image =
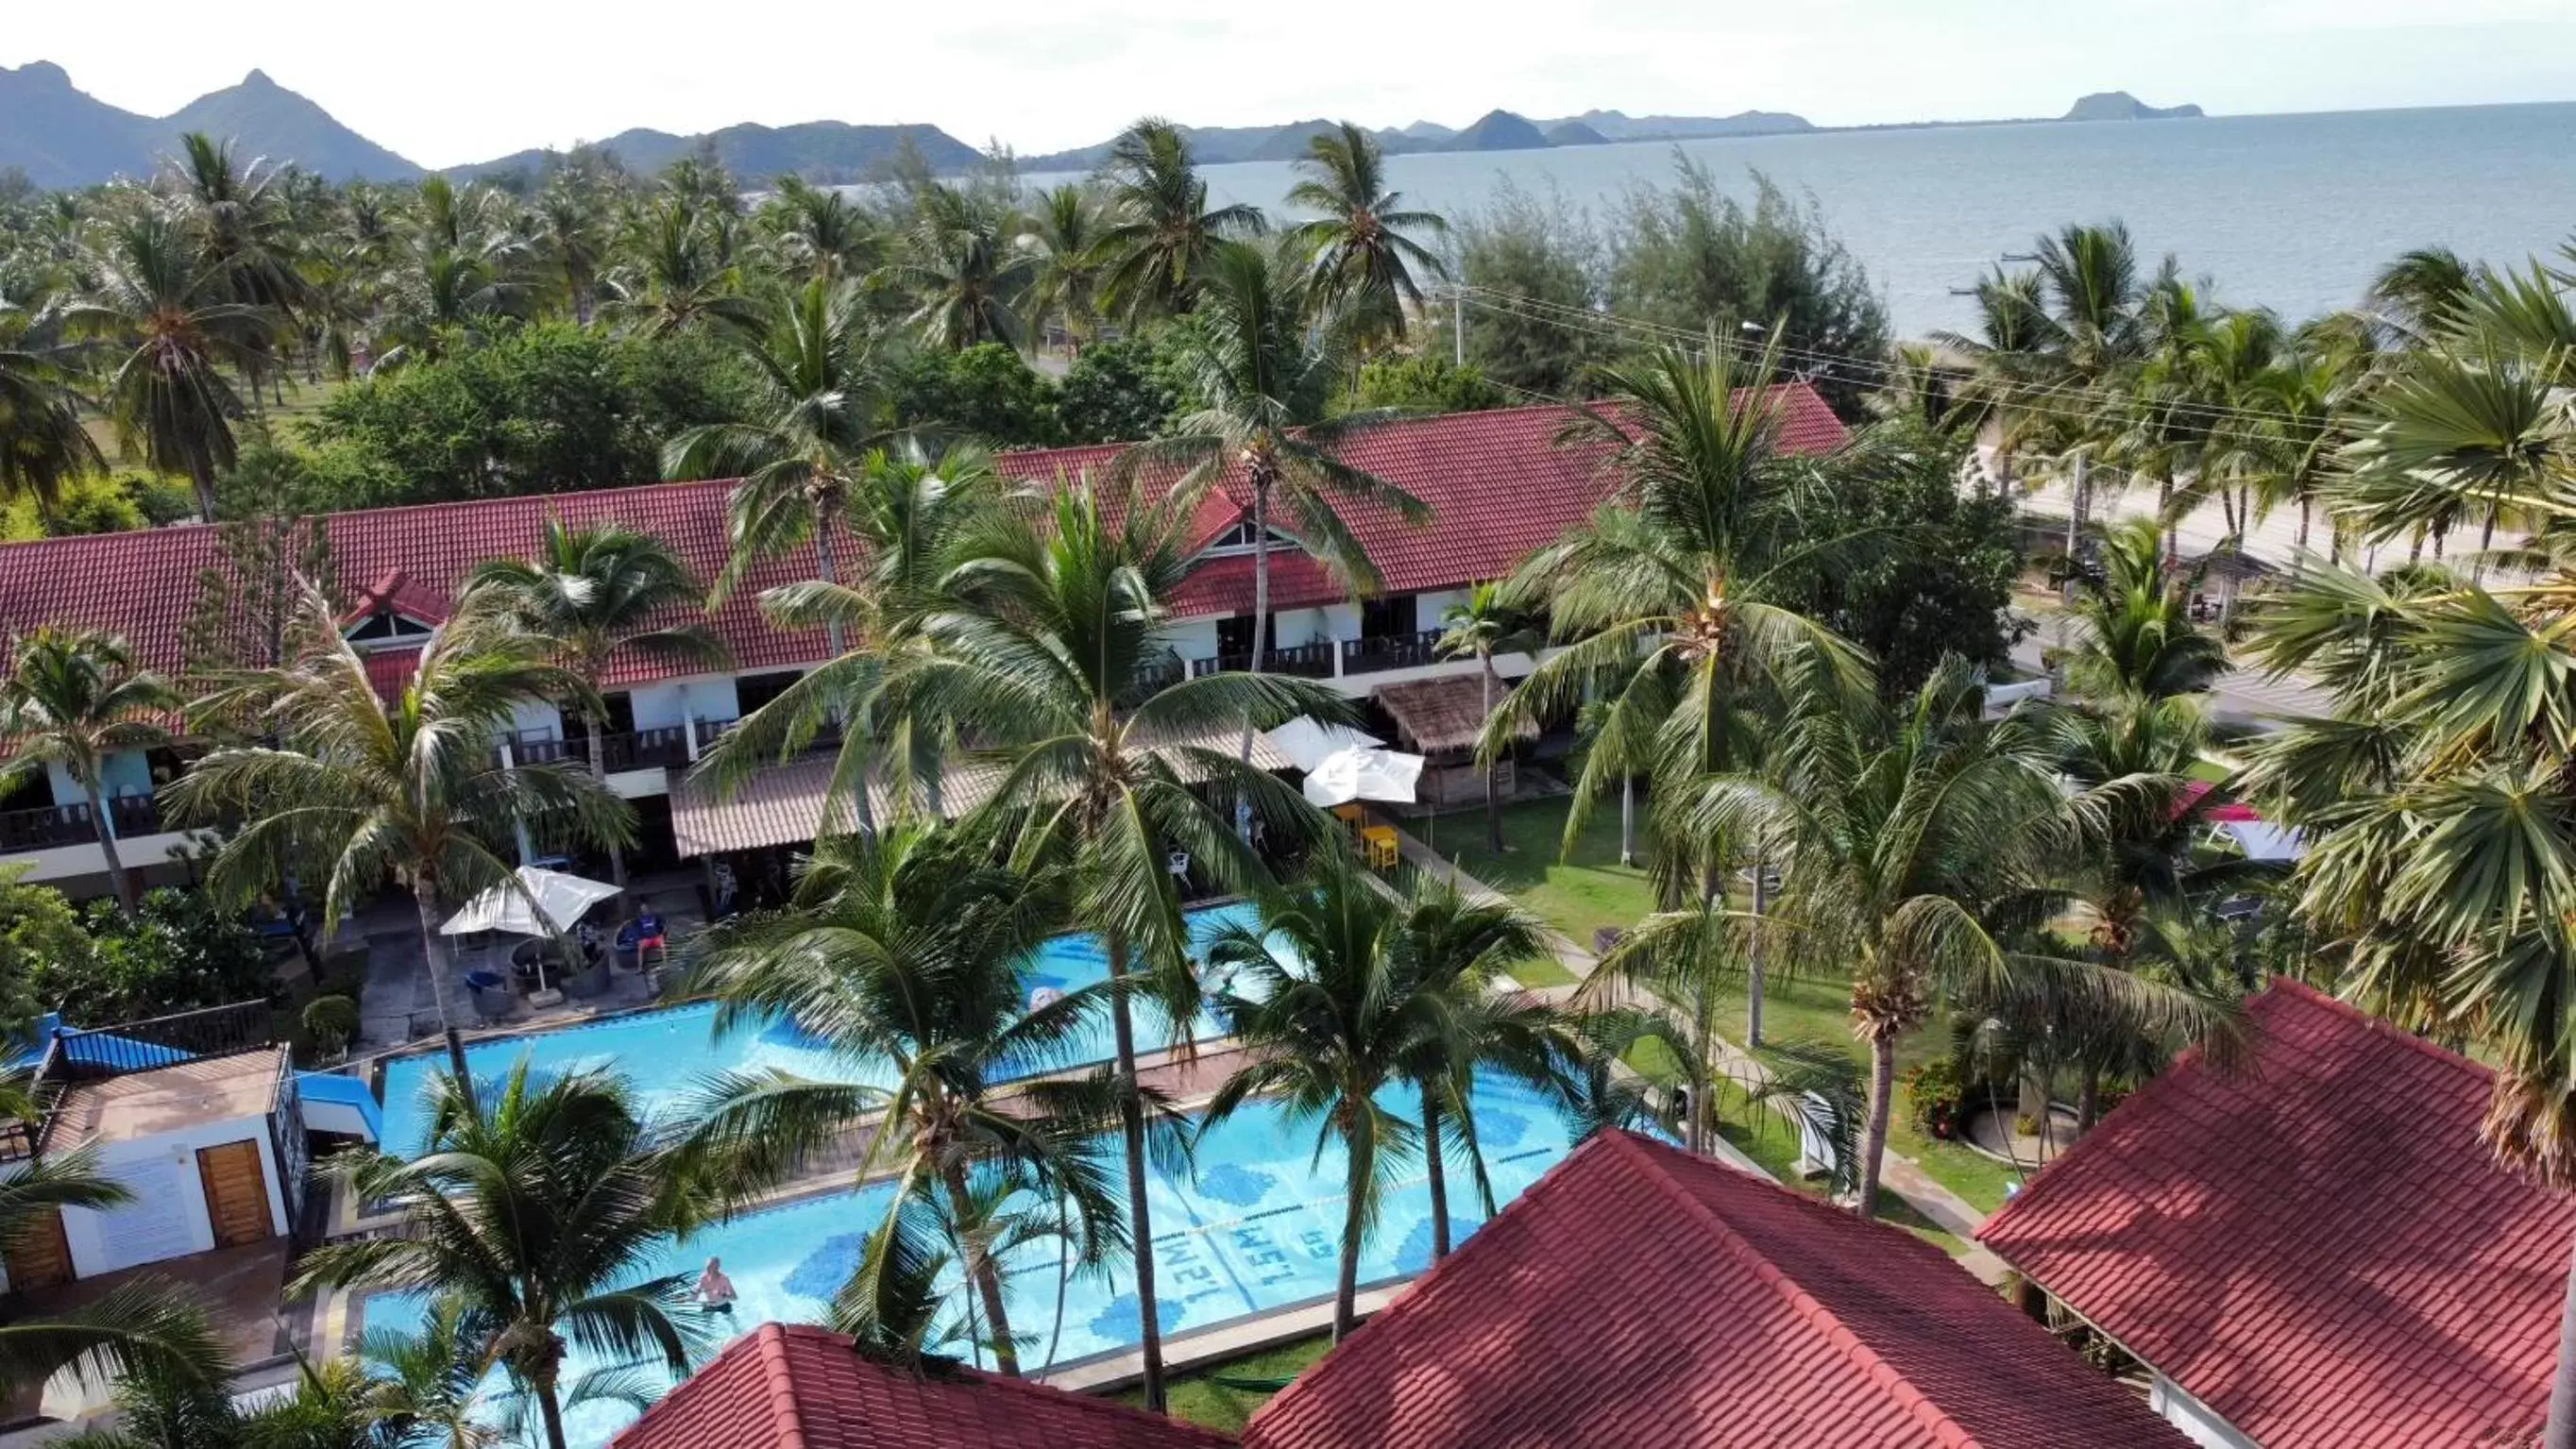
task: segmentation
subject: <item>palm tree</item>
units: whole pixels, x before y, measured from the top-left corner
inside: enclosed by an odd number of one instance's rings
[[[1271,518],[1275,509],[1284,511],[1302,543],[1355,595],[1374,591],[1378,575],[1336,502],[1373,505],[1417,524],[1429,519],[1429,509],[1402,488],[1339,457],[1339,447],[1355,434],[1394,416],[1387,410],[1326,414],[1345,367],[1351,339],[1346,314],[1330,313],[1311,323],[1310,282],[1272,253],[1250,243],[1216,243],[1197,273],[1202,290],[1193,326],[1181,334],[1180,363],[1203,407],[1179,421],[1176,434],[1126,450],[1118,466],[1129,473],[1159,461],[1188,465],[1175,491],[1192,499],[1215,485],[1224,470],[1240,465],[1250,497],[1254,584],[1250,672],[1261,673],[1268,645]]]
[[[904,322],[917,330],[923,346],[954,352],[989,341],[1019,345],[1025,333],[1018,305],[1042,263],[1036,248],[1022,244],[1019,219],[992,196],[933,181],[917,188],[912,199],[914,213],[897,259],[879,272],[883,281],[920,300]]]
[[[839,188],[813,186],[793,173],[778,177],[773,195],[762,205],[757,219],[766,227],[787,264],[803,272],[807,279],[839,280],[862,273],[880,241],[866,213],[852,203]]]
[[[2084,625],[2084,636],[2064,665],[2068,683],[2080,694],[2104,704],[2203,693],[2231,666],[2222,644],[2193,620],[2190,608],[2196,577],[2165,569],[2159,532],[2153,519],[2133,519],[2106,533],[2099,553],[2099,575],[2080,580],[2074,610]]]
[[[104,460],[82,421],[73,355],[54,337],[50,317],[21,323],[22,311],[0,299],[0,503],[22,497],[32,498],[43,521],[52,523],[63,487],[75,478],[103,468]]]
[[[226,370],[254,368],[273,321],[264,307],[231,299],[223,264],[204,255],[181,218],[165,205],[141,203],[109,233],[90,290],[64,310],[65,325],[76,334],[101,338],[116,354],[107,378],[107,410],[125,447],[139,449],[150,466],[191,478],[202,522],[212,522],[216,511],[215,476],[235,463],[236,442],[231,423],[244,409]]]
[[[594,317],[607,250],[597,209],[582,190],[559,182],[545,191],[536,201],[534,247],[560,288],[577,324],[587,327]]]
[[[1801,471],[1780,453],[1774,356],[1743,369],[1714,338],[1702,357],[1675,347],[1601,376],[1606,391],[1628,399],[1620,413],[1584,408],[1559,440],[1609,444],[1621,484],[1611,503],[1567,536],[1530,557],[1507,584],[1506,599],[1548,612],[1554,638],[1567,646],[1535,668],[1490,716],[1478,750],[1492,760],[1523,730],[1571,712],[1607,682],[1597,730],[1576,785],[1563,846],[1571,852],[1597,803],[1635,774],[1653,781],[1654,863],[1667,905],[1679,906],[1690,894],[1717,895],[1733,849],[1704,850],[1671,812],[1704,774],[1752,768],[1759,755],[1785,672],[1802,661],[1821,658],[1852,693],[1873,689],[1856,649],[1779,598],[1787,572],[1852,554],[1865,540],[1812,537],[1802,518]],[[1757,1041],[1761,993],[1758,973],[1747,1000]]]
[[[2070,462],[2067,549],[2070,561],[2076,556],[2092,500],[2091,462],[2117,435],[2121,420],[2114,401],[2127,392],[2152,338],[2134,246],[2126,229],[2116,223],[2108,226],[2069,226],[2036,244],[2036,270],[2045,307],[2035,319],[2040,328],[2020,363],[2035,384],[2053,399],[2044,436]]]
[[[1201,743],[1210,733],[1269,728],[1303,713],[1338,719],[1346,707],[1328,690],[1308,682],[1232,671],[1172,681],[1162,631],[1187,568],[1188,510],[1134,493],[1103,500],[1085,483],[1060,482],[1052,507],[1001,514],[950,573],[958,602],[934,611],[919,625],[929,650],[903,663],[893,684],[924,717],[965,727],[1002,754],[1009,766],[969,825],[1004,830],[1022,867],[1067,870],[1077,918],[1102,936],[1109,964],[1117,1081],[1149,1407],[1162,1409],[1162,1373],[1146,1185],[1146,1103],[1137,1081],[1131,998],[1143,985],[1172,1022],[1191,1021],[1199,1003],[1172,857],[1180,851],[1190,872],[1238,890],[1263,879],[1262,865],[1210,800],[1231,797],[1258,814],[1280,845],[1320,828],[1301,796],[1234,755]]]
[[[1496,654],[1534,649],[1539,634],[1525,614],[1511,602],[1499,582],[1477,583],[1463,598],[1443,611],[1439,652],[1448,657],[1473,656],[1479,663],[1482,687],[1481,713],[1489,719],[1494,712],[1499,678],[1493,661]],[[1486,761],[1486,810],[1490,848],[1498,855],[1505,850],[1499,799],[1499,760]]]
[[[1406,233],[1415,230],[1440,239],[1448,235],[1447,221],[1435,212],[1405,209],[1402,194],[1387,189],[1382,146],[1367,130],[1347,121],[1310,139],[1308,152],[1293,163],[1300,179],[1287,195],[1288,204],[1321,214],[1288,230],[1287,237],[1311,253],[1317,302],[1352,310],[1365,340],[1405,337],[1407,310],[1423,305],[1417,270],[1444,281],[1449,273],[1440,256]]]
[[[54,1317],[15,1317],[0,1324],[0,1390],[16,1393],[67,1369],[91,1383],[150,1369],[190,1375],[222,1358],[218,1341],[199,1308],[171,1283],[148,1277],[126,1281],[88,1304]],[[102,1173],[94,1152],[74,1151],[30,1160],[0,1181],[0,1249],[14,1248],[66,1206],[103,1211],[130,1205],[134,1196],[123,1183]]]
[[[1040,194],[1028,238],[1041,248],[1044,257],[1030,289],[1029,303],[1032,320],[1057,319],[1076,351],[1096,335],[1100,321],[1100,281],[1103,269],[1098,242],[1104,215],[1089,189],[1077,183],[1066,183]]]
[[[1329,849],[1313,862],[1304,881],[1262,899],[1257,926],[1233,925],[1209,947],[1209,964],[1234,976],[1218,1007],[1248,1057],[1211,1098],[1204,1121],[1219,1123],[1256,1098],[1275,1100],[1291,1125],[1316,1125],[1318,1156],[1337,1139],[1346,1160],[1345,1202],[1332,1330],[1336,1343],[1354,1327],[1358,1259],[1380,1215],[1387,1185],[1425,1144],[1423,1125],[1403,1119],[1379,1100],[1381,1093],[1406,1081],[1425,1044],[1443,1037],[1449,990],[1474,991],[1476,983],[1436,983],[1416,977],[1395,946],[1405,908],[1340,853]],[[1292,969],[1271,953],[1272,938],[1284,942],[1300,963]]]
[[[1718,1027],[1718,1009],[1732,991],[1751,988],[1749,924],[1711,893],[1654,913],[1625,932],[1576,990],[1575,1005],[1588,1017],[1621,1010],[1633,1014],[1632,1036],[1654,1040],[1679,1063],[1687,1096],[1687,1112],[1680,1125],[1686,1151],[1706,1155],[1714,1139],[1714,1086],[1724,1046]]]
[[[295,225],[283,175],[263,158],[241,163],[230,141],[219,142],[201,132],[182,134],[180,153],[167,159],[180,201],[190,215],[201,252],[221,273],[220,289],[234,301],[262,310],[273,326],[255,341],[247,359],[252,402],[255,406],[276,334],[304,301],[302,278],[293,264],[296,247]]]
[[[1723,840],[1761,836],[1780,843],[1784,864],[1781,920],[1798,954],[1821,967],[1849,972],[1854,1030],[1869,1049],[1871,1071],[1858,1170],[1858,1211],[1874,1216],[1893,1097],[1896,1046],[1953,995],[1993,1000],[2046,992],[2152,1035],[2212,1033],[2217,1019],[2199,998],[2096,964],[2009,949],[1989,925],[1988,906],[2040,888],[2084,840],[2084,816],[2061,796],[2046,743],[2025,728],[1982,726],[1982,688],[1965,662],[1952,657],[1890,719],[1872,702],[1856,701],[1819,667],[1796,680],[1779,763],[1771,774],[1721,773],[1694,790],[1689,812],[1695,829]]]
[[[2047,404],[2049,393],[2037,356],[2048,327],[2043,281],[2037,271],[2006,272],[1999,268],[1980,278],[1972,290],[1978,321],[1976,333],[1934,332],[1934,341],[1968,360],[1969,375],[1960,393],[1982,434],[1992,440],[1993,472],[1999,496],[2014,495],[2013,460],[2042,440],[2054,409]]]
[[[739,326],[752,324],[758,317],[757,303],[742,293],[740,269],[729,259],[725,220],[678,196],[665,196],[638,211],[629,224],[622,252],[630,260],[607,277],[613,321],[650,337],[692,331],[702,325]]]
[[[494,886],[523,890],[499,846],[522,830],[601,847],[632,842],[631,808],[591,776],[555,763],[502,768],[496,750],[521,701],[572,699],[593,714],[601,707],[577,673],[555,659],[552,641],[527,633],[506,610],[469,597],[422,651],[413,673],[391,700],[379,696],[360,652],[341,635],[337,610],[309,584],[298,607],[294,662],[235,680],[198,706],[213,713],[255,705],[274,743],[228,747],[203,758],[165,794],[180,821],[241,820],[208,869],[205,886],[220,897],[246,899],[286,876],[328,881],[323,917],[334,925],[389,879],[411,890],[458,1089],[470,1095],[471,1083],[450,999],[451,965],[439,928],[441,900],[461,900]]]
[[[137,897],[121,857],[103,788],[108,761],[115,753],[163,748],[174,739],[163,723],[181,707],[177,691],[159,674],[139,668],[124,639],[107,633],[40,626],[17,641],[6,679],[0,679],[0,736],[11,739],[16,757],[0,770],[0,784],[11,784],[49,766],[59,767],[83,793],[119,907],[131,915]]]
[[[906,821],[871,837],[838,837],[819,845],[788,908],[719,924],[695,948],[694,985],[719,999],[718,1030],[740,1023],[786,1021],[843,1057],[855,1073],[892,1067],[894,1084],[883,1088],[769,1072],[730,1072],[702,1084],[690,1143],[746,1182],[784,1179],[864,1122],[872,1124],[857,1173],[864,1179],[892,1172],[896,1192],[865,1256],[882,1262],[894,1254],[910,1208],[928,1202],[953,1225],[983,1221],[975,1180],[1003,1177],[1061,1202],[1081,1229],[1075,1256],[1096,1262],[1115,1241],[1120,1210],[1112,1178],[1090,1145],[1116,1111],[1108,1077],[1006,1084],[1057,1067],[1068,1036],[1090,1016],[1097,994],[1080,992],[1037,1010],[1026,1010],[1032,953],[1060,918],[1046,882],[993,866],[982,846]],[[980,1234],[966,1232],[963,1266],[1000,1372],[1017,1377],[1021,1362],[1005,1300],[1003,1265]]]
[[[664,541],[616,522],[572,529],[557,515],[548,515],[534,559],[490,559],[469,571],[468,588],[488,591],[530,631],[552,643],[563,666],[579,681],[582,700],[599,699],[611,665],[621,655],[720,670],[730,657],[721,640],[702,621],[671,622],[667,617],[701,601],[702,587]],[[602,710],[585,711],[590,775],[603,791],[607,789]],[[623,895],[627,883],[623,849],[613,841],[608,848],[612,880]]]
[[[1243,204],[1210,208],[1207,183],[1197,173],[1188,141],[1171,122],[1151,117],[1135,122],[1114,141],[1100,171],[1112,219],[1097,243],[1105,268],[1100,284],[1106,301],[1133,323],[1154,315],[1176,316],[1190,311],[1205,272],[1220,242],[1261,234],[1267,222],[1259,208]]]
[[[454,1297],[475,1338],[477,1358],[498,1363],[537,1403],[549,1449],[566,1449],[560,1388],[564,1358],[572,1345],[622,1361],[651,1357],[679,1376],[687,1373],[700,1334],[684,1315],[686,1275],[643,1276],[646,1269],[709,1209],[707,1184],[682,1167],[635,1110],[622,1082],[592,1073],[536,1078],[524,1058],[481,1106],[461,1078],[432,1079],[430,1141],[417,1159],[352,1152],[331,1161],[324,1171],[361,1200],[402,1203],[402,1229],[391,1237],[322,1245],[304,1256],[291,1292],[348,1287]]]
[[[671,479],[742,478],[727,507],[732,557],[713,588],[712,599],[721,603],[756,561],[810,541],[816,550],[817,579],[826,584],[839,583],[836,545],[858,458],[879,437],[880,388],[865,303],[856,285],[815,280],[772,304],[760,328],[724,331],[753,371],[756,395],[746,423],[701,425],[674,436],[664,449],[664,474]],[[830,641],[831,653],[842,654],[847,643],[836,631]]]

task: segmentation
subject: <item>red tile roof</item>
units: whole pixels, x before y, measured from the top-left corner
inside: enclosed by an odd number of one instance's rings
[[[2248,1005],[2256,1036],[2250,1068],[2226,1074],[2189,1059],[2137,1092],[1985,1224],[1978,1236],[1990,1248],[2266,1449],[2518,1443],[2541,1425],[2555,1353],[2576,1203],[2498,1170],[2476,1136],[2493,1085],[2489,1071],[2296,983],[2280,979]]]
[[[1558,449],[1553,440],[1569,416],[1562,406],[1533,406],[1398,421],[1352,435],[1338,451],[1351,465],[1390,481],[1432,507],[1433,523],[1416,527],[1383,507],[1350,505],[1342,513],[1382,578],[1383,592],[1396,595],[1452,588],[1499,577],[1598,508],[1609,486],[1600,469],[1607,450],[1599,445]],[[1777,388],[1779,445],[1792,454],[1822,453],[1840,445],[1848,435],[1819,394],[1802,382]],[[1214,560],[1191,575],[1179,611],[1185,614],[1244,612],[1251,608],[1253,566],[1249,556]],[[1313,558],[1273,555],[1271,570],[1272,608],[1289,609],[1339,602],[1346,596]],[[1021,452],[998,460],[1007,476],[1027,482],[1102,472],[1121,450],[1112,446]],[[1202,514],[1200,537],[1212,539],[1233,526],[1250,506],[1239,471],[1230,470],[1219,486],[1235,506]],[[1293,531],[1293,519],[1273,518],[1274,526]]]
[[[1100,1399],[962,1368],[937,1377],[918,1377],[859,1358],[849,1338],[818,1328],[767,1323],[735,1342],[673,1390],[612,1441],[612,1449],[1001,1449],[1211,1449],[1236,1443],[1232,1438]]]
[[[1342,450],[1351,463],[1390,479],[1434,507],[1436,522],[1417,528],[1380,509],[1354,508],[1350,521],[1393,594],[1451,588],[1498,576],[1596,507],[1606,492],[1598,448],[1559,450],[1552,441],[1567,414],[1559,407],[1531,407],[1398,421],[1358,435]],[[484,559],[532,553],[549,512],[577,526],[616,519],[664,538],[699,577],[712,580],[728,556],[725,504],[733,485],[717,480],[341,513],[327,520],[333,569],[342,588],[368,601],[383,599],[427,622],[441,617],[466,571]],[[185,527],[0,546],[0,629],[50,621],[123,633],[147,666],[172,673],[185,666],[183,638],[200,596],[199,574],[222,561],[215,530]],[[743,671],[812,663],[825,652],[821,633],[773,630],[760,616],[755,598],[764,587],[812,576],[810,549],[761,562],[712,620]],[[1251,560],[1218,559],[1194,573],[1175,605],[1182,615],[1240,612],[1250,607]],[[1840,444],[1845,432],[1818,395],[1801,383],[1782,389],[1782,442],[1791,451],[1820,451]],[[1000,466],[1014,480],[1041,480],[1102,470],[1120,449],[1099,447],[1004,454]],[[1274,608],[1308,607],[1344,597],[1310,557],[1293,554],[1272,558]],[[1198,535],[1212,541],[1241,517],[1241,501],[1219,492],[1202,512]],[[643,656],[615,661],[607,683],[619,687],[670,676],[670,666]]]
[[[1724,1166],[1625,1133],[1605,1133],[1578,1149],[1379,1315],[1255,1414],[1244,1435],[1249,1449],[1507,1449],[1511,1446],[1985,1445],[1997,1449],[2183,1445],[2171,1426],[1921,1239]]]

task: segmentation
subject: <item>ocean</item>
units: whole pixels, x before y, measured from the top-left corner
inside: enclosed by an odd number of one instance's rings
[[[2576,228],[2576,103],[2130,122],[2058,123],[1836,132],[1678,142],[1731,189],[1744,189],[1751,168],[1815,195],[1827,220],[1885,294],[1898,332],[1911,336],[1968,322],[1968,304],[1952,293],[2006,253],[2028,252],[2036,236],[2069,222],[2125,221],[2148,262],[2172,252],[2190,275],[2214,279],[2219,302],[2272,307],[2294,320],[2355,303],[2377,268],[2404,249],[2440,243],[2475,258],[2520,266],[2533,254],[2553,254]],[[1389,159],[1390,182],[1412,203],[1455,217],[1483,204],[1500,176],[1600,215],[1631,187],[1669,179],[1675,143],[1642,142],[1525,152],[1403,155]],[[1293,179],[1287,163],[1252,162],[1205,168],[1214,195],[1277,209]]]

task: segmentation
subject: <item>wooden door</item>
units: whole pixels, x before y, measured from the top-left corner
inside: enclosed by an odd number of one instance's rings
[[[265,1153],[258,1139],[249,1139],[198,1150],[198,1165],[217,1248],[230,1247],[257,1242],[272,1236],[272,1220],[263,1161]]]
[[[54,1287],[70,1281],[74,1274],[60,1211],[49,1207],[28,1223],[19,1240],[9,1246],[5,1259],[9,1289],[15,1293]]]

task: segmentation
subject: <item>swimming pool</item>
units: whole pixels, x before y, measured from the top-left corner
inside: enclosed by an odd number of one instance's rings
[[[1316,1154],[1312,1127],[1291,1127],[1275,1105],[1257,1102],[1201,1137],[1194,1179],[1155,1173],[1150,1186],[1161,1325],[1166,1336],[1330,1296],[1335,1285],[1345,1157],[1335,1144]],[[877,1187],[817,1197],[744,1217],[694,1235],[637,1273],[638,1278],[694,1269],[710,1256],[720,1257],[740,1295],[731,1321],[716,1317],[708,1357],[723,1341],[769,1320],[820,1322],[886,1209],[890,1189]],[[1104,1277],[1070,1279],[1060,1323],[1055,1312],[1058,1258],[1042,1243],[1010,1257],[1005,1301],[1016,1332],[1036,1339],[1022,1354],[1023,1371],[1038,1372],[1054,1334],[1057,1365],[1133,1347],[1141,1332],[1130,1267],[1120,1262]],[[1508,1203],[1571,1149],[1565,1122],[1551,1104],[1520,1083],[1486,1077],[1476,1087],[1478,1126],[1496,1199]],[[1417,1275],[1430,1264],[1431,1221],[1424,1178],[1418,1163],[1389,1191],[1377,1231],[1359,1266],[1363,1285]],[[628,1410],[594,1404],[567,1414],[572,1449],[598,1449],[633,1417]],[[1452,1170],[1450,1206],[1454,1238],[1461,1239],[1484,1219],[1465,1172]],[[413,1327],[420,1317],[419,1301],[378,1295],[365,1307],[368,1326]],[[575,1348],[566,1370],[567,1385],[597,1362]],[[1385,1099],[1390,1108],[1411,1119],[1410,1095]]]
[[[540,1074],[622,1069],[646,1113],[671,1108],[708,1075],[720,1072],[781,1070],[812,1079],[886,1084],[893,1076],[881,1063],[852,1062],[786,1022],[743,1027],[719,1037],[714,1028],[715,1004],[697,1003],[481,1042],[467,1048],[468,1067],[478,1078],[504,1075],[524,1056]],[[389,1151],[407,1155],[422,1146],[428,1129],[421,1091],[431,1074],[445,1071],[445,1054],[429,1050],[388,1061],[383,1074],[384,1144]],[[1035,954],[1028,983],[1031,995],[1068,992],[1107,979],[1106,949],[1096,935],[1076,934],[1049,939]],[[1113,1030],[1104,1012],[1064,1049],[1058,1068],[1113,1058]],[[1202,947],[1228,924],[1254,922],[1255,907],[1238,902],[1187,913],[1193,945]],[[1137,1050],[1146,1053],[1172,1044],[1166,1021],[1151,1009],[1136,1012]],[[1192,1025],[1191,1039],[1205,1041],[1225,1034],[1214,1013],[1203,1010]]]

